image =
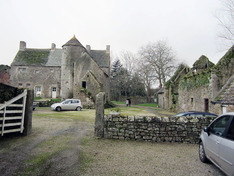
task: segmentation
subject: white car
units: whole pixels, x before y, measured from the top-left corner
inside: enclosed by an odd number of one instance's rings
[[[199,150],[199,155],[200,159],[202,162],[206,162],[209,160],[213,163],[225,173],[229,176],[234,176],[234,112],[229,112],[231,113],[226,113],[222,115],[217,118],[207,127],[203,130],[200,137]]]
[[[83,107],[82,106],[81,101],[78,99],[67,99],[59,103],[52,104],[51,107],[52,110],[60,111],[63,110],[74,110],[81,111]]]

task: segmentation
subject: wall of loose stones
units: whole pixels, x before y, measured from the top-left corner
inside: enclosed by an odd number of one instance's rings
[[[204,127],[208,126],[215,117],[181,117],[177,118],[167,117],[160,117],[138,116],[133,116],[111,115],[104,115],[104,137],[106,138],[128,140],[135,140],[155,142],[169,142],[192,143],[199,143],[199,136],[201,132]]]

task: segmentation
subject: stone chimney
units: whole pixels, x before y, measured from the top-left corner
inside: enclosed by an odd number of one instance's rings
[[[91,50],[91,46],[90,45],[86,45],[86,50],[90,53]]]
[[[20,50],[22,50],[26,49],[26,42],[22,41],[20,41]]]
[[[51,50],[55,50],[56,48],[56,44],[52,43],[51,46]]]
[[[106,45],[106,53],[110,53],[110,45]]]

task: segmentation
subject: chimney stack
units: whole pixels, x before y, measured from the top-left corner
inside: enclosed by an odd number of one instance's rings
[[[20,50],[22,50],[26,49],[26,42],[22,41],[20,41]]]
[[[91,46],[90,45],[86,45],[86,50],[90,53],[91,50]]]
[[[110,53],[110,45],[106,45],[106,53]]]
[[[52,43],[51,46],[51,50],[55,50],[56,48],[56,44]]]

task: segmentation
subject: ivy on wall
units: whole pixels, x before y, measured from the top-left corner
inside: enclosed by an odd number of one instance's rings
[[[184,77],[184,79],[180,81],[179,86],[180,89],[184,89],[187,88],[187,90],[195,89],[202,86],[209,84],[211,76],[211,73],[209,69],[208,71],[204,71],[198,74],[191,75],[187,76]]]

